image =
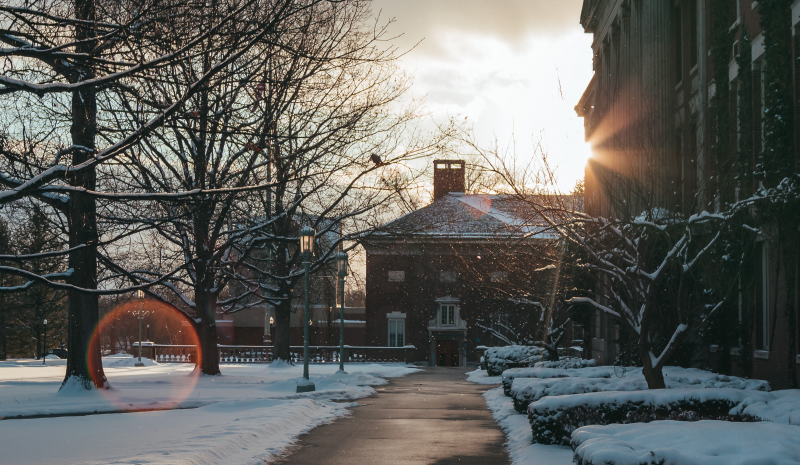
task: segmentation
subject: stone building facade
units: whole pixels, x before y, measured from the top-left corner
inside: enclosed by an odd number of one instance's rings
[[[787,168],[776,179],[792,175],[800,158],[800,106],[798,100],[800,41],[800,0],[584,0],[580,21],[586,32],[593,34],[594,77],[575,109],[584,119],[586,138],[594,151],[585,171],[585,209],[592,216],[630,216],[655,207],[688,214],[704,211],[717,211],[763,187],[775,187],[766,169],[769,159],[765,154],[770,111],[766,87],[777,84],[767,71],[788,64],[793,80],[782,93],[792,108],[784,120],[793,120],[793,139],[782,149]],[[760,238],[754,263],[756,292],[751,300],[739,298],[739,315],[752,312],[748,343],[730,349],[734,372],[769,380],[775,388],[795,386],[800,382],[795,365],[800,359],[798,302],[795,282],[787,282],[786,268],[797,268],[798,257],[781,254],[781,243],[765,235]],[[591,347],[602,352],[605,363],[614,359],[617,330],[613,321],[598,313]],[[720,356],[718,346],[708,346],[708,364],[713,367]],[[786,43],[770,55],[766,43]],[[763,9],[769,7],[769,21],[764,22]],[[764,224],[761,228],[766,232],[774,225]],[[742,347],[751,347],[749,353],[742,353]]]

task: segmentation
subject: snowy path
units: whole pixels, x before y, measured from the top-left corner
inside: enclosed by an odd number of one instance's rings
[[[311,365],[311,376],[317,385],[317,392],[297,395],[294,391],[303,367],[255,365],[224,365],[221,377],[191,377],[191,364],[165,364],[138,368],[126,367],[127,361],[104,360],[107,375],[115,390],[105,392],[57,392],[66,369],[62,360],[43,367],[40,362],[0,362],[0,419],[23,415],[70,415],[86,413],[91,415],[27,419],[7,419],[0,421],[0,463],[20,465],[33,464],[262,464],[279,456],[303,434],[321,424],[349,415],[354,400],[376,392],[369,385],[382,385],[387,382],[380,377],[403,376],[415,369],[399,364],[359,364],[347,366],[348,376],[334,375],[337,365]],[[164,407],[185,408],[180,410],[101,414],[120,410]]]
[[[422,371],[391,380],[388,386],[377,388],[377,394],[359,402],[360,406],[352,410],[352,415],[316,429],[301,437],[293,454],[278,463],[293,464],[337,465],[426,464],[488,464],[497,465],[508,464],[509,460],[503,445],[507,440],[487,409],[482,394],[487,388],[464,381],[466,369],[452,368],[427,368]]]

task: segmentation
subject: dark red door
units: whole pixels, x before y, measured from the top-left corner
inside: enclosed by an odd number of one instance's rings
[[[458,341],[437,341],[437,366],[449,366],[458,367]]]

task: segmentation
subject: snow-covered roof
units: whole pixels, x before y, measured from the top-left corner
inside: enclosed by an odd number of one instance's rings
[[[427,238],[439,238],[488,239],[502,237],[516,237],[527,236],[539,239],[556,239],[557,235],[550,229],[548,223],[527,203],[515,197],[504,195],[493,195],[449,193],[427,206],[403,216],[379,228],[373,237],[390,236],[410,236],[418,239]]]

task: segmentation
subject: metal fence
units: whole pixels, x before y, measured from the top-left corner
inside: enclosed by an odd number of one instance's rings
[[[345,346],[344,351],[345,363],[365,363],[394,362],[410,364],[414,362],[415,346],[395,347]],[[272,361],[272,352],[273,346],[248,346],[218,345],[219,360],[221,364],[234,363],[268,363]],[[142,346],[142,355],[161,363],[196,363],[197,345],[165,345],[156,344]],[[309,363],[339,363],[339,346],[309,346]],[[303,363],[303,346],[290,346],[290,360],[295,363]]]

